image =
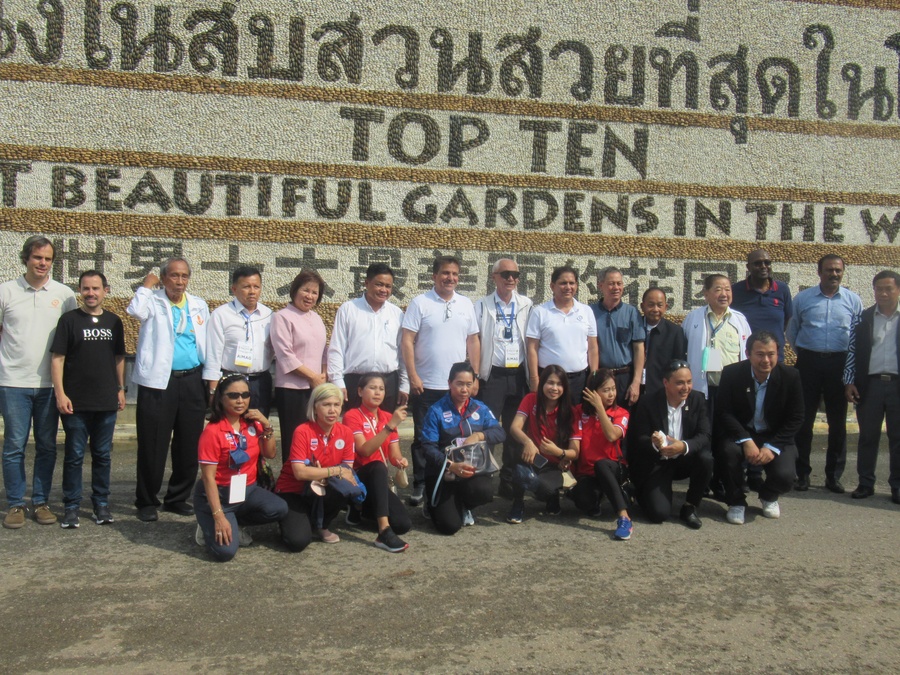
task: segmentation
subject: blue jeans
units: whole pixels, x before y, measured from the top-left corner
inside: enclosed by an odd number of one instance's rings
[[[24,506],[26,485],[25,452],[33,421],[35,449],[32,496],[33,505],[47,503],[51,487],[57,452],[56,441],[58,426],[58,413],[52,388],[32,388],[0,387],[0,409],[4,422],[4,437],[2,461],[4,483],[9,508]]]
[[[82,495],[82,470],[86,446],[90,438],[92,503],[94,508],[107,505],[110,492],[110,474],[112,441],[117,417],[117,411],[94,412],[90,411],[63,415],[61,419],[66,436],[65,441],[65,454],[62,484],[65,510],[76,509],[80,506]]]

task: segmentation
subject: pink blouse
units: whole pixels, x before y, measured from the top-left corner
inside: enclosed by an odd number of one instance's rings
[[[272,316],[270,332],[271,340],[276,359],[274,386],[292,389],[310,389],[310,381],[293,371],[301,365],[315,372],[323,372],[323,365],[326,361],[327,339],[326,328],[320,316],[315,311],[303,312],[291,304],[289,304]]]

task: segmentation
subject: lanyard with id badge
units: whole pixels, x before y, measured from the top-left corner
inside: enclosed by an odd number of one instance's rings
[[[236,348],[234,363],[236,367],[243,368],[251,368],[253,359],[253,335],[251,327],[251,315],[246,312],[246,310],[241,310],[240,315],[244,320],[245,335],[243,340],[239,342]]]
[[[231,444],[232,449],[229,453],[229,468],[233,470],[240,471],[241,467],[250,459],[247,449],[247,438],[243,434],[230,432],[225,432]],[[231,477],[229,492],[229,503],[234,504],[243,502],[246,498],[247,474],[237,473]]]
[[[717,327],[714,327],[711,319],[707,317],[709,328],[709,340],[710,344],[703,349],[701,371],[715,373],[723,371],[723,358],[722,351],[714,345],[717,333],[726,325],[726,321],[724,317]]]
[[[515,324],[515,301],[509,305],[509,315],[505,314],[497,304],[496,306],[497,318],[502,324],[502,332],[496,339],[503,342],[504,358],[506,368],[514,368],[519,366],[521,360],[519,342],[515,339],[513,328]]]

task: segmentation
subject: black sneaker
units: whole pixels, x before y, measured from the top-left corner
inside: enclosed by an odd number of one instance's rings
[[[107,505],[100,505],[94,510],[93,519],[97,525],[101,525],[113,523],[114,521],[113,517]]]
[[[60,527],[64,529],[74,529],[79,527],[80,525],[78,513],[76,509],[69,509],[71,510],[66,510],[63,518],[60,523]]]
[[[348,525],[357,526],[361,524],[362,519],[362,515],[360,510],[351,504],[348,508],[345,520]]]
[[[375,546],[383,550],[394,553],[404,552],[408,547],[408,544],[402,540],[394,533],[389,526],[379,533],[375,541]]]
[[[546,505],[545,511],[547,515],[555,516],[560,515],[562,510],[561,507],[559,494],[557,493],[547,500]]]

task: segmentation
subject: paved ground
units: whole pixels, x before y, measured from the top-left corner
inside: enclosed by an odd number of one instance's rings
[[[134,443],[119,441],[114,453],[114,525],[98,527],[82,512],[82,528],[73,532],[29,522],[21,531],[0,530],[0,616],[6,636],[0,641],[0,670],[5,673],[90,671],[100,673],[353,671],[430,672],[896,672],[900,658],[900,506],[892,505],[883,479],[875,497],[859,502],[823,490],[822,451],[814,452],[813,490],[783,498],[781,520],[765,520],[751,507],[746,526],[727,525],[722,505],[706,501],[701,511],[705,526],[695,533],[674,520],[654,527],[637,516],[631,542],[612,541],[613,519],[607,510],[599,519],[580,518],[568,502],[561,517],[547,517],[530,501],[525,524],[511,527],[502,521],[509,502],[500,499],[478,511],[478,524],[449,539],[436,534],[416,511],[409,552],[394,556],[373,548],[374,532],[339,525],[340,545],[314,544],[303,554],[288,554],[280,544],[274,526],[253,529],[255,543],[227,565],[212,564],[192,540],[194,522],[167,513],[150,525],[135,520],[133,507]],[[846,484],[855,486],[855,455],[850,454]],[[880,457],[879,473],[887,475],[887,456]]]

